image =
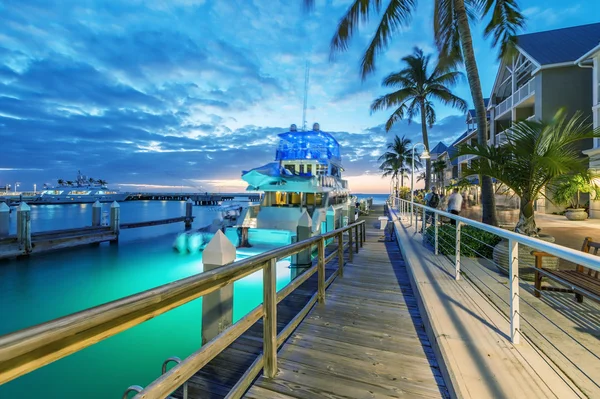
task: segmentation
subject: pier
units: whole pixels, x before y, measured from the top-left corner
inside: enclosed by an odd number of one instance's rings
[[[237,197],[248,198],[248,201],[252,202],[256,202],[260,201],[260,194],[242,194],[238,195],[226,194],[216,194],[208,193],[204,194],[198,193],[143,193],[129,193],[125,200],[128,201],[146,201],[150,200],[163,201],[184,201],[191,200],[196,205],[217,205],[222,202],[231,201]]]
[[[347,397],[420,395],[427,397],[447,397],[447,390],[426,335],[400,252],[392,242],[386,242],[375,215],[333,231],[232,263],[230,256],[214,256],[223,261],[223,265],[203,273],[46,323],[0,337],[0,384],[13,379],[198,298],[218,294],[234,282],[257,271],[263,272],[263,303],[231,325],[224,324],[216,336],[208,338],[203,346],[183,360],[171,358],[177,364],[145,388],[133,385],[127,390],[137,392],[136,398],[160,398],[171,396],[182,398],[218,398],[261,397],[298,398],[343,396]],[[317,261],[277,292],[275,262],[317,245],[318,249]],[[216,235],[217,243],[210,250],[223,247],[225,235]],[[202,324],[214,324],[216,320],[205,313]]]
[[[85,227],[37,232],[31,232],[31,222],[30,207],[22,202],[17,208],[16,214],[17,222],[17,233],[9,236],[9,207],[5,204],[0,202],[0,260],[31,255],[56,250],[106,242],[114,243],[118,242],[119,236],[121,230],[177,223],[184,223],[185,229],[190,229],[194,218],[192,214],[192,203],[190,199],[186,204],[186,215],[179,217],[139,222],[121,223],[120,208],[119,204],[115,202],[111,205],[108,225],[101,225],[101,205],[98,201],[92,205],[92,216],[91,225]]]

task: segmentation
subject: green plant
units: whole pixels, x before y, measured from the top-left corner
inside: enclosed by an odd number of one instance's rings
[[[400,138],[396,136],[393,143],[387,143],[387,150],[384,154],[380,156],[378,160],[382,162],[379,168],[382,172],[382,178],[391,177],[394,187],[394,192],[398,192],[398,186],[404,186],[404,178],[406,173],[410,171],[413,163],[411,147],[411,140],[404,136]],[[421,166],[421,162],[418,155],[415,154],[415,158],[414,163],[416,168]]]
[[[403,187],[399,187],[398,193],[400,198],[407,200],[410,199],[410,188],[402,186]]]
[[[571,174],[562,177],[556,186],[554,191],[553,198],[556,203],[565,205],[569,205],[569,207],[578,209],[582,207],[580,203],[580,193],[586,193],[593,194],[596,198],[600,198],[600,187],[594,182],[595,176],[588,171]]]
[[[560,109],[550,121],[520,121],[509,128],[506,135],[507,142],[498,148],[479,144],[459,146],[456,157],[463,155],[474,155],[479,157],[471,161],[471,166],[462,171],[466,176],[476,174],[485,175],[495,178],[508,187],[520,198],[520,217],[514,231],[525,235],[538,237],[538,230],[535,222],[534,203],[545,187],[551,188],[564,175],[583,172],[588,168],[587,158],[581,157],[579,147],[583,140],[600,137],[600,128],[593,130],[590,123],[578,112],[572,118],[567,119],[565,109]]]
[[[475,257],[491,259],[493,254],[493,247],[501,241],[500,237],[488,232],[476,228],[471,226],[461,226],[461,256],[470,257]],[[454,225],[445,225],[438,226],[438,250],[440,254],[451,256],[455,256],[456,229]],[[431,226],[426,229],[426,241],[434,246],[434,226]]]
[[[467,103],[461,98],[453,94],[451,89],[460,79],[464,75],[456,70],[456,64],[448,63],[438,59],[430,68],[431,55],[425,55],[421,49],[415,47],[412,54],[402,58],[403,69],[384,78],[382,85],[396,90],[376,99],[371,106],[371,113],[385,109],[393,108],[394,110],[385,125],[386,132],[390,130],[395,123],[401,120],[407,119],[409,124],[415,117],[420,116],[423,143],[426,149],[429,148],[427,127],[431,128],[436,120],[436,113],[434,108],[433,101],[438,101],[445,105],[456,108],[463,112],[467,111]],[[429,191],[431,179],[431,161],[428,157],[426,164],[425,190]]]

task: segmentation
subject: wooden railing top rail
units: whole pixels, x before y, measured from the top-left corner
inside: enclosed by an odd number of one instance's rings
[[[87,347],[214,291],[261,269],[270,261],[288,257],[312,246],[323,240],[364,224],[364,219],[348,226],[292,244],[256,255],[213,270],[195,275],[136,294],[15,332],[0,337],[0,385]]]

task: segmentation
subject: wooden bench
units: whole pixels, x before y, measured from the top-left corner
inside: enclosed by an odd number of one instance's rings
[[[540,298],[542,290],[575,293],[576,299],[579,303],[583,302],[583,295],[600,303],[600,284],[599,271],[587,268],[577,264],[575,270],[555,270],[543,268],[542,263],[543,256],[554,256],[544,252],[531,251],[535,258],[535,296]],[[583,243],[581,251],[595,255],[597,255],[600,248],[600,242],[594,242],[591,237],[586,237]],[[559,288],[546,286],[542,286],[542,281],[543,277],[548,277],[569,288]]]

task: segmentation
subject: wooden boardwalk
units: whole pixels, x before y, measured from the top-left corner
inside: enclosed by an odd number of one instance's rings
[[[433,352],[426,335],[400,252],[395,243],[383,242],[383,233],[375,229],[375,216],[369,216],[367,227],[367,240],[359,253],[354,255],[354,261],[346,265],[343,278],[338,277],[327,291],[325,305],[316,305],[278,352],[278,375],[273,379],[268,379],[260,375],[246,394],[247,398],[372,398],[426,397],[431,398],[449,397]]]

